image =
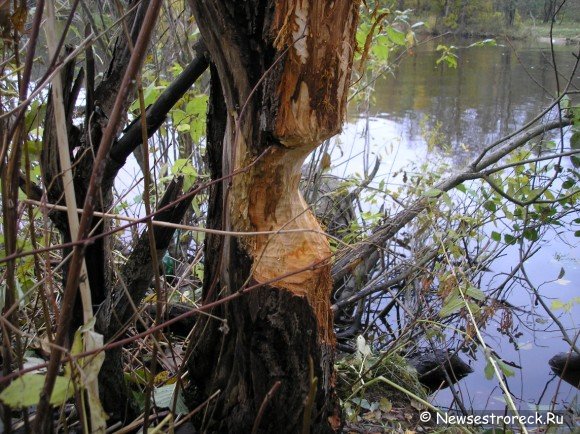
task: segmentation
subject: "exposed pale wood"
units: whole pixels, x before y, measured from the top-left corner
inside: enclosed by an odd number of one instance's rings
[[[333,342],[332,324],[329,301],[332,284],[328,262],[331,252],[326,238],[312,231],[320,231],[320,227],[298,190],[304,158],[324,140],[339,132],[345,115],[348,78],[351,70],[358,2],[346,1],[331,2],[316,0],[312,1],[277,1],[270,33],[279,55],[284,56],[283,67],[275,81],[270,79],[270,88],[276,92],[275,106],[270,109],[270,116],[263,117],[278,143],[247,174],[234,179],[232,190],[231,224],[233,230],[251,230],[306,229],[305,233],[264,236],[244,240],[243,245],[254,260],[252,276],[257,282],[267,282],[303,269],[308,270],[284,278],[271,285],[307,297],[318,318],[322,337],[327,342]],[[255,151],[246,142],[252,138],[244,133],[252,131],[239,125],[240,130],[233,133],[236,160],[234,165],[236,169],[249,165],[255,157]]]
[[[279,109],[275,124],[275,135],[285,146],[304,149],[308,152],[314,149],[324,140],[339,132],[345,115],[347,89],[352,63],[359,1],[293,0],[277,2],[274,20],[271,30],[275,37],[274,45],[281,52],[290,47],[284,65],[284,70],[278,87]]]

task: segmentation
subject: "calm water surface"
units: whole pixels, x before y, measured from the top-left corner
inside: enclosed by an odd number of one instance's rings
[[[458,68],[454,70],[436,65],[435,45],[431,44],[418,49],[414,55],[404,59],[393,76],[377,80],[371,104],[364,117],[354,111],[334,147],[334,173],[341,175],[361,173],[374,162],[374,154],[382,157],[382,167],[376,180],[392,181],[389,174],[413,162],[429,160],[441,155],[428,149],[425,131],[437,132],[438,141],[448,144],[453,151],[442,158],[451,158],[455,168],[465,164],[485,146],[523,125],[550,104],[556,92],[556,83],[549,46],[517,46],[515,52],[510,46],[480,47],[458,50]],[[487,343],[505,360],[523,368],[515,370],[515,376],[508,379],[508,384],[520,408],[526,410],[532,404],[548,405],[555,396],[558,403],[569,403],[578,398],[576,389],[553,378],[547,362],[554,354],[569,350],[560,332],[526,290],[515,285],[506,295],[513,305],[522,307],[526,313],[517,314],[520,324],[517,331],[523,334],[516,339],[519,349],[496,331],[497,323],[493,323],[485,330]],[[580,276],[578,238],[552,233],[542,245],[539,253],[529,261],[528,273],[549,303],[556,298],[565,302],[580,295]],[[503,408],[504,402],[496,380],[486,380],[483,372],[485,362],[482,354],[478,354],[477,360],[470,360],[475,372],[459,384],[460,392],[467,407],[477,410]],[[485,276],[486,289],[491,289],[502,280],[498,273],[507,272],[517,263],[517,250],[493,263],[493,270]],[[558,47],[555,54],[562,84],[569,75],[574,61],[572,47]],[[557,311],[572,337],[578,329],[580,308],[577,304],[570,312]],[[433,399],[438,404],[444,406],[451,404],[452,397],[449,391],[441,391]],[[472,41],[457,40],[444,42],[465,48]],[[563,278],[557,279],[562,267],[566,273]],[[365,142],[370,150],[370,155],[364,155]],[[580,87],[580,77],[576,74],[575,85]]]

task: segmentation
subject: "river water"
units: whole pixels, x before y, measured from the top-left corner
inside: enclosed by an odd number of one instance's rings
[[[425,44],[403,59],[392,75],[387,74],[376,81],[370,106],[353,110],[343,132],[334,144],[332,155],[335,175],[345,176],[363,172],[373,164],[374,154],[383,156],[376,182],[390,179],[390,174],[413,162],[446,158],[459,168],[493,141],[520,127],[551,103],[557,89],[549,45],[525,44],[464,48],[474,41],[462,40],[445,40],[445,44],[458,46],[458,68],[454,69],[436,65],[438,54],[435,43]],[[520,336],[515,339],[517,346],[495,330],[498,326],[494,322],[485,331],[486,342],[505,361],[521,366],[507,382],[519,409],[528,410],[534,405],[548,406],[555,402],[557,408],[578,399],[577,390],[553,377],[547,361],[557,353],[567,351],[570,347],[562,339],[562,334],[530,294],[516,284],[507,294],[511,304],[522,308],[524,313],[518,314]],[[567,302],[580,295],[580,265],[578,243],[572,233],[549,234],[541,244],[540,251],[529,262],[528,273],[549,304],[555,299]],[[458,388],[466,407],[474,410],[503,409],[504,401],[496,379],[487,380],[484,374],[485,360],[480,351],[476,360],[468,360],[475,372],[459,383]],[[490,290],[499,279],[497,273],[509,271],[518,262],[515,249],[493,264],[492,270],[483,280]],[[574,47],[556,47],[555,56],[562,86],[572,67]],[[573,339],[577,332],[580,306],[574,303],[568,311],[555,311]],[[435,403],[444,407],[451,405],[452,395],[448,390],[442,390],[433,397]],[[451,153],[440,151],[426,142],[437,132],[437,142],[444,142],[452,149]],[[573,83],[580,87],[580,79],[577,73]],[[562,268],[566,275],[557,279]]]

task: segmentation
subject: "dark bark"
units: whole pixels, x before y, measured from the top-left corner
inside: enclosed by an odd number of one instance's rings
[[[147,108],[146,119],[148,137],[151,137],[160,127],[165,121],[167,114],[170,110],[196,81],[207,68],[209,63],[207,50],[201,41],[194,46],[194,51],[197,55],[193,60],[182,72],[162,93],[154,104]],[[123,131],[123,135],[115,144],[111,152],[110,159],[105,174],[105,178],[110,179],[114,179],[119,170],[125,163],[128,156],[137,148],[142,144],[141,127],[141,118],[137,117]]]
[[[118,283],[113,292],[115,297],[106,301],[101,307],[97,315],[96,329],[104,335],[106,341],[111,341],[117,336],[123,334],[135,313],[131,306],[138,306],[143,299],[154,275],[153,262],[149,246],[149,234],[146,229],[141,235],[121,272],[122,280]],[[137,415],[137,410],[123,376],[122,357],[121,348],[107,351],[105,360],[99,374],[101,401],[105,410],[109,416],[110,421],[128,421]],[[193,198],[177,202],[182,186],[182,179],[172,181],[160,202],[159,209],[172,203],[176,203],[155,216],[154,221],[177,222],[181,220]],[[169,246],[175,232],[174,228],[155,226],[153,231],[158,258],[161,258]]]

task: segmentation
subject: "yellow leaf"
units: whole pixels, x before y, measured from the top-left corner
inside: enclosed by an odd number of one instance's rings
[[[165,370],[160,372],[155,376],[155,381],[154,379],[155,384],[161,384],[166,382],[170,375],[168,371]]]
[[[26,373],[12,382],[9,386],[0,393],[0,401],[9,406],[17,409],[37,405],[39,401],[41,392],[44,386],[45,380],[45,375],[34,373]],[[70,379],[61,376],[57,376],[50,400],[51,404],[57,406],[61,405],[73,396],[74,390]]]
[[[14,27],[14,29],[21,33],[24,31],[24,27],[26,22],[27,13],[27,9],[25,5],[17,7],[11,17],[11,21]]]

